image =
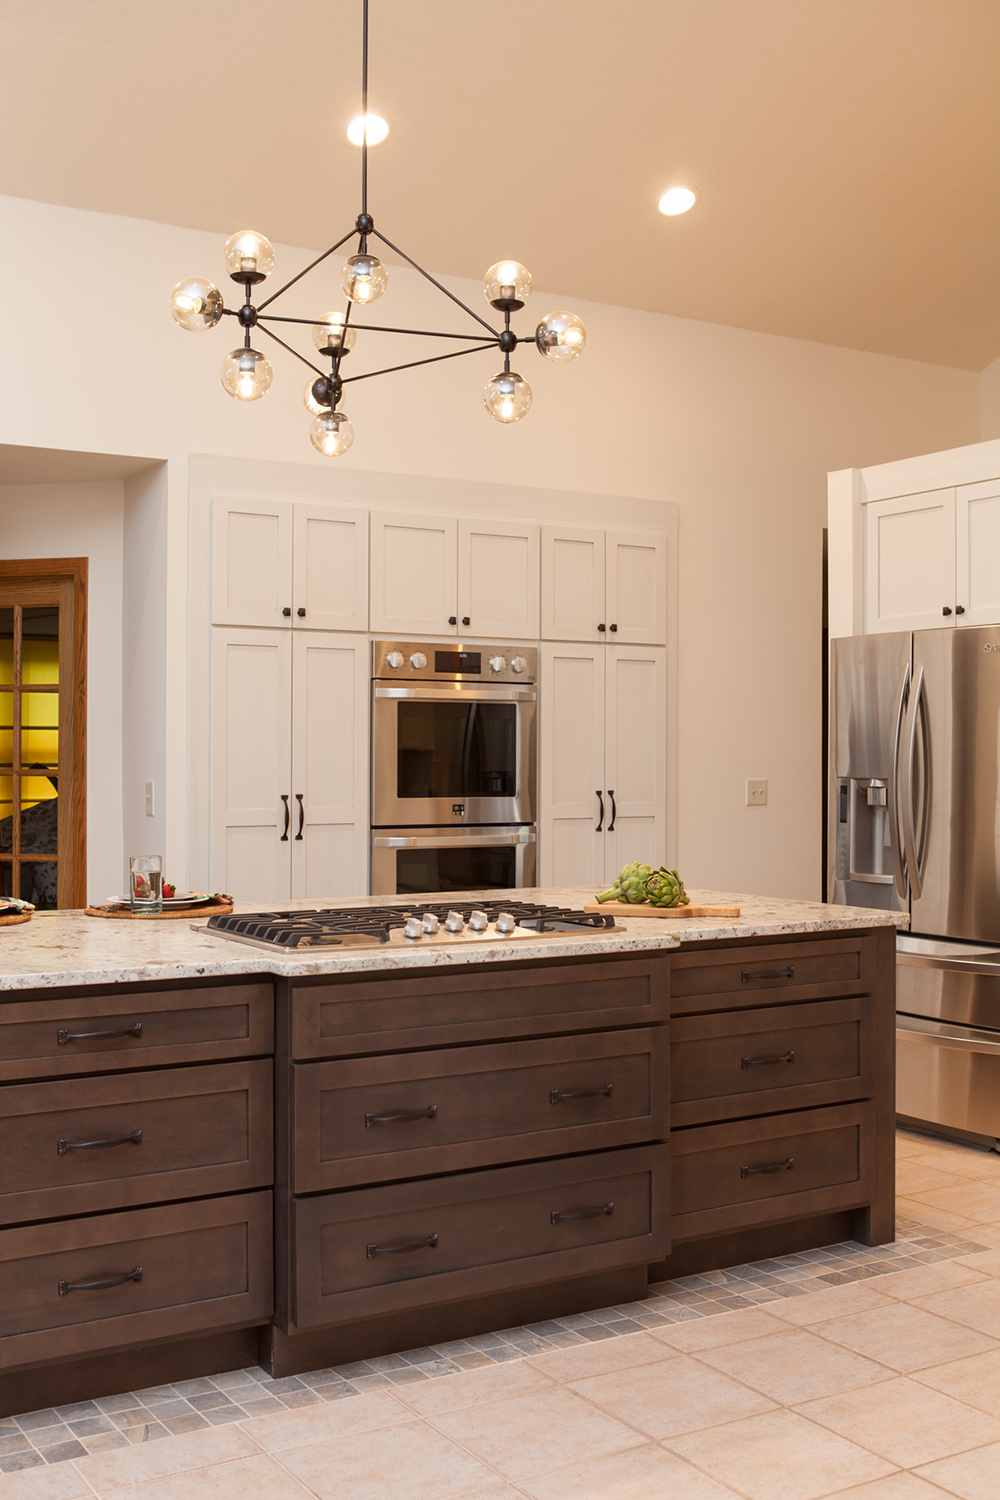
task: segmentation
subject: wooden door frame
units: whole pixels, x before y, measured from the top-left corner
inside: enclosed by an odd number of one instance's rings
[[[86,835],[87,625],[88,558],[0,560],[0,583],[55,584],[58,588],[60,616],[59,645],[59,754],[58,857],[58,907],[83,908],[87,902]]]

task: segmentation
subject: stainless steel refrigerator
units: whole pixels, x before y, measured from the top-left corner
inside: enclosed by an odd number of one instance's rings
[[[874,635],[833,640],[831,664],[828,900],[838,903],[910,911],[910,928],[897,939],[897,1112],[902,1120],[990,1145],[1000,1138],[1000,627],[969,627]]]

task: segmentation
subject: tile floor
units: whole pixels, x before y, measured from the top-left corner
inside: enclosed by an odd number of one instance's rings
[[[850,1244],[661,1284],[647,1301],[274,1381],[255,1368],[0,1420],[0,1500],[200,1500],[525,1500],[945,1500],[1000,1500],[1000,1156],[901,1132],[898,1136],[900,1221],[896,1245],[872,1249]]]

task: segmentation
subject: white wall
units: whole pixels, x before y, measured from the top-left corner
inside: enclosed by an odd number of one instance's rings
[[[1000,438],[1000,359],[997,359],[984,369],[980,374],[981,410],[981,439],[986,440]]]
[[[169,289],[183,274],[219,275],[224,225],[217,235],[6,198],[0,201],[0,240],[7,248],[6,282],[19,291],[7,304],[0,398],[0,442],[144,454],[181,461],[193,451],[327,466],[333,498],[339,473],[354,468],[678,501],[680,511],[679,863],[688,883],[808,897],[820,891],[820,574],[827,473],[979,440],[980,378],[967,372],[571,299],[541,291],[514,324],[529,331],[539,314],[570,304],[588,324],[588,351],[569,368],[548,368],[530,348],[514,361],[534,388],[534,409],[517,427],[501,428],[482,411],[479,392],[495,363],[488,353],[349,387],[345,401],[358,435],[344,460],[323,460],[309,446],[303,367],[275,348],[275,386],[263,401],[244,407],[225,397],[217,377],[223,354],[236,343],[230,320],[206,335],[186,335],[172,324],[166,306]],[[389,291],[379,306],[387,321],[463,330],[462,315],[410,271],[391,267]],[[338,304],[336,269],[323,268],[288,295],[286,312],[308,316]],[[399,338],[370,334],[385,364],[423,354]],[[82,352],[67,351],[64,294],[68,263],[73,272],[73,324]],[[768,808],[744,808],[745,777],[769,779]],[[278,274],[290,275],[305,265],[309,253],[278,247]],[[487,311],[479,283],[447,281],[475,309]],[[360,347],[350,357],[358,370],[372,365]]]

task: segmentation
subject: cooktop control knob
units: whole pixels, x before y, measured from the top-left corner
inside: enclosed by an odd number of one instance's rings
[[[432,935],[437,933],[439,928],[439,920],[437,916],[432,913],[424,913],[422,920],[422,928],[424,933],[428,935]]]
[[[464,928],[464,919],[461,913],[454,911],[449,911],[445,920],[445,930],[451,933],[460,933]]]
[[[421,652],[415,652],[410,657],[410,666],[416,670],[421,670],[427,666],[427,657]]]
[[[480,910],[474,910],[470,915],[468,922],[469,929],[478,933],[485,932],[489,924],[488,914],[484,911]]]
[[[502,656],[499,655],[489,658],[489,667],[492,672],[498,673],[504,670],[507,664],[506,659]]]
[[[407,919],[404,929],[404,936],[409,939],[420,939],[423,935],[423,928],[421,920],[419,917],[412,916]]]
[[[397,669],[403,666],[404,662],[404,655],[396,650],[387,654],[386,661],[387,665],[393,669]]]
[[[526,670],[527,664],[525,658],[518,656],[513,658],[510,665],[513,672],[517,673],[521,673]]]
[[[512,932],[516,925],[514,916],[511,912],[502,911],[497,916],[495,924],[496,931],[501,934],[508,934]]]

